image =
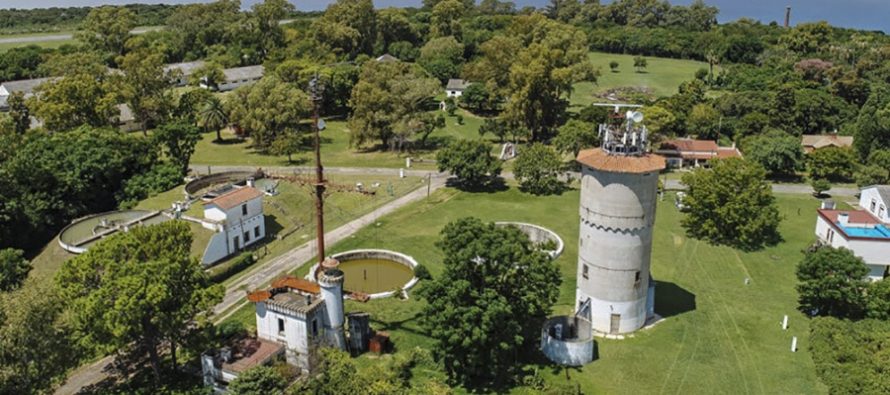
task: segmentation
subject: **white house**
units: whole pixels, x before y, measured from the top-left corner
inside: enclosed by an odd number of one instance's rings
[[[325,346],[346,349],[344,328],[343,287],[344,273],[335,268],[321,274],[317,283],[291,276],[287,276],[274,281],[270,289],[255,291],[247,295],[248,300],[255,304],[256,338],[250,340],[260,345],[259,349],[265,347],[267,351],[245,358],[244,364],[226,349],[205,352],[202,356],[202,367],[205,383],[219,389],[236,378],[239,373],[253,366],[266,363],[272,359],[272,355],[284,354],[288,364],[298,367],[306,374],[314,368],[316,361],[315,355],[318,347]]]
[[[445,89],[447,97],[461,97],[464,91],[470,84],[470,82],[465,80],[459,79],[449,79]]]
[[[887,276],[890,265],[890,215],[887,210],[890,205],[890,186],[870,186],[862,189],[859,203],[860,209],[850,210],[837,210],[831,205],[824,205],[818,211],[817,222],[815,232],[821,243],[837,248],[846,248],[852,250],[855,255],[863,259],[870,270],[868,277],[874,281],[880,280]]]
[[[26,99],[32,96],[37,87],[45,82],[52,80],[54,78],[36,78],[38,79],[33,79],[3,82],[0,86],[0,111],[4,111],[8,110],[8,106],[7,99],[14,93],[22,93]]]
[[[207,246],[202,260],[204,264],[210,264],[243,249],[265,237],[265,224],[262,203],[263,193],[250,185],[227,192],[209,201],[204,204],[204,227],[218,232],[211,239]]]
[[[224,69],[223,73],[225,77],[224,81],[219,82],[217,87],[219,92],[231,91],[241,86],[251,84],[261,79],[264,74],[264,66],[260,65],[255,66],[250,66],[234,68]],[[202,83],[200,86],[204,88],[208,88],[208,86]]]

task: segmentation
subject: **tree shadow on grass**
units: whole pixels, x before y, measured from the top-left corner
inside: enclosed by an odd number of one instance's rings
[[[669,317],[692,311],[696,309],[696,295],[690,292],[672,282],[658,281],[655,290],[655,312],[662,317]]]
[[[493,178],[488,182],[482,185],[468,185],[461,182],[457,177],[451,177],[446,180],[446,186],[455,188],[465,192],[478,193],[493,193],[507,191],[510,188],[502,177],[498,176]]]
[[[213,140],[210,142],[215,145],[236,145],[245,143],[246,140],[242,138],[224,138],[220,140],[219,140],[214,137],[213,136]]]

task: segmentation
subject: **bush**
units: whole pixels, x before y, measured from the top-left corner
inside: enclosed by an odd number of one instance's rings
[[[429,271],[424,265],[420,264],[418,264],[414,269],[414,273],[415,277],[421,280],[425,280],[432,279],[431,273]]]
[[[823,195],[823,193],[831,189],[831,184],[828,180],[824,179],[811,179],[810,184],[814,192],[814,196],[819,197]]]
[[[890,322],[877,320],[849,321],[825,317],[813,319],[810,326],[811,351],[818,376],[832,394],[876,394],[887,393],[890,388],[890,375],[886,374],[887,359],[886,354],[887,340],[890,336]]]
[[[617,61],[613,60],[609,63],[610,70],[613,72],[618,72],[619,63]]]
[[[10,248],[0,250],[0,291],[5,292],[17,289],[25,279],[32,268],[30,262],[25,258],[22,250]]]
[[[244,270],[255,262],[253,253],[249,251],[244,251],[230,262],[226,263],[227,266],[217,273],[211,275],[211,281],[217,283],[223,281],[231,276]]]
[[[146,173],[136,175],[125,182],[123,190],[118,195],[119,204],[121,208],[130,208],[136,205],[139,201],[165,191],[169,190],[178,185],[182,182],[182,175],[179,168],[171,164],[163,163],[154,166]]]

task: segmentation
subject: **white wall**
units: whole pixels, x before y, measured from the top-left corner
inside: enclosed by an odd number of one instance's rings
[[[882,222],[886,223],[890,223],[890,202],[886,202],[881,199],[881,197],[876,188],[868,188],[861,191],[859,206],[863,209],[868,211]],[[873,210],[872,208],[872,202],[875,202]]]
[[[458,90],[447,90],[446,93],[447,97],[461,97],[462,95],[462,91]]]
[[[863,240],[857,239],[847,240],[844,235],[832,227],[822,216],[818,216],[815,233],[819,239],[835,248],[846,248],[852,250],[855,256],[862,258],[869,267],[870,271],[869,277],[874,280],[878,280],[882,279],[886,266],[890,266],[890,240],[885,241],[871,240]],[[832,230],[836,233],[830,243],[828,239],[828,230]]]

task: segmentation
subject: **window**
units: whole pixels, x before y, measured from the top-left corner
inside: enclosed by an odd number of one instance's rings
[[[829,243],[833,243],[833,238],[835,231],[834,233],[833,229],[828,229],[827,234],[827,238]]]
[[[245,231],[243,234],[244,239],[245,243],[250,241],[250,235],[249,231]]]
[[[636,271],[635,274],[635,284],[639,284],[641,280],[641,275],[640,271]]]
[[[586,279],[590,278],[589,277],[589,273],[588,275],[589,269],[588,265],[584,264],[582,270],[582,277]]]
[[[238,249],[239,248],[241,247],[240,239],[239,236],[235,236],[233,240],[234,248]]]
[[[878,215],[879,219],[883,219],[883,217],[885,212],[885,208],[882,204],[879,208]]]
[[[873,199],[872,198],[870,205],[870,211],[874,213],[875,211],[876,205],[876,201]]]
[[[260,238],[260,227],[258,226],[257,225],[254,229],[254,237],[256,238]]]
[[[311,330],[312,336],[316,336],[318,335],[318,331],[317,320],[315,319],[312,320]]]
[[[241,208],[242,208],[242,215],[246,215],[245,216],[249,213],[248,212],[247,204],[243,204]]]
[[[278,330],[279,334],[283,334],[285,331],[285,323],[284,319],[280,318],[278,320]]]

